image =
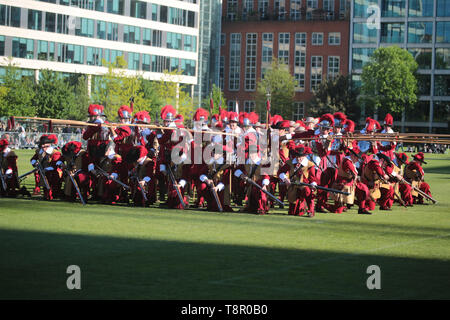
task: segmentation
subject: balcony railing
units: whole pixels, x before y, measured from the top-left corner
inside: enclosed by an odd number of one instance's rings
[[[303,8],[297,11],[291,11],[289,12],[285,10],[267,12],[263,11],[260,12],[254,11],[247,12],[245,9],[240,12],[237,10],[231,10],[225,13],[227,15],[222,16],[222,20],[227,22],[234,21],[238,22],[239,21],[328,21],[349,20],[350,13],[348,9],[344,12],[340,11],[336,12],[322,9],[309,9]]]

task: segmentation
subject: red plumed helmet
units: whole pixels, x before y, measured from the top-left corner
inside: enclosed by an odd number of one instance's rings
[[[341,112],[337,112],[333,115],[335,123],[334,126],[342,128],[344,124],[344,123],[347,118],[345,114]]]
[[[149,124],[151,120],[150,114],[146,111],[138,111],[134,116],[134,122],[137,123]]]
[[[355,128],[355,124],[354,121],[350,120],[351,119],[346,119],[344,122],[343,128],[346,133],[350,133],[354,132]]]
[[[393,126],[393,119],[392,115],[388,113],[385,118],[384,121],[384,125],[391,126]]]
[[[209,112],[202,108],[198,108],[194,114],[193,119],[195,121],[207,121],[209,116]]]
[[[372,132],[381,130],[381,126],[378,121],[375,120],[369,117],[367,118],[366,119],[366,132]]]
[[[222,122],[227,123],[229,120],[229,114],[225,109],[221,109],[220,114],[221,121],[224,121]]]
[[[124,119],[130,119],[132,117],[132,113],[131,108],[126,105],[123,105],[119,108],[118,113],[119,118]]]
[[[240,118],[238,114],[236,112],[232,111],[231,111],[229,112],[228,113],[228,121],[231,122],[239,122]]]
[[[104,108],[102,105],[94,104],[90,104],[88,110],[89,117],[90,116],[104,116]]]
[[[48,134],[48,139],[53,142],[50,143],[54,144],[57,144],[58,143],[58,139],[56,135],[54,134],[50,134],[49,136]]]
[[[9,142],[5,139],[1,139],[0,142],[0,152],[3,152],[9,144]]]
[[[250,120],[251,124],[256,124],[258,122],[259,118],[258,114],[257,114],[254,112],[250,112],[248,115],[248,116]]]
[[[82,147],[82,146],[81,142],[75,141],[70,141],[63,146],[62,151],[63,155],[65,156],[69,156],[71,157],[79,153]]]
[[[328,113],[321,116],[319,120],[319,126],[323,128],[332,128],[334,125],[334,118],[332,114]]]
[[[251,121],[249,116],[248,113],[244,112],[240,112],[239,117],[239,122],[241,126],[249,126],[251,125]]]
[[[279,115],[273,115],[275,116],[271,117],[270,122],[271,127],[272,125],[276,125],[278,122],[283,121],[283,118]]]
[[[303,145],[299,145],[293,150],[292,151],[292,155],[296,157],[304,156],[310,154],[312,154],[312,152],[311,148],[308,147]]]
[[[173,106],[171,105],[165,105],[161,110],[161,119],[164,120],[169,121],[173,121],[176,115],[176,112]]]
[[[182,124],[184,122],[184,118],[183,115],[179,114],[177,114],[175,118],[175,122],[179,124]]]
[[[290,121],[288,120],[283,120],[279,126],[280,129],[289,129],[290,125]]]

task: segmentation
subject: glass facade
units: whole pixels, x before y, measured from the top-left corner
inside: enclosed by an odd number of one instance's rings
[[[369,10],[370,5],[371,6],[378,6],[378,0],[355,0],[351,2],[353,2],[354,6],[353,10],[355,19],[356,18],[368,18],[371,14],[372,16],[373,11]]]
[[[448,22],[436,22],[436,43],[450,43],[450,21],[446,21]]]
[[[409,16],[412,17],[431,17],[433,16],[434,4],[434,0],[409,0]]]
[[[373,48],[353,48],[352,51],[352,67],[354,70],[357,69],[362,69],[366,63],[368,63],[370,59],[370,57],[373,53],[375,49]]]
[[[446,0],[437,0],[437,16],[440,17],[450,17],[450,1]]]
[[[432,43],[433,37],[432,38],[433,32],[433,22],[409,22],[408,25],[408,43]]]
[[[430,48],[408,48],[408,50],[413,56],[418,64],[418,68],[421,69],[431,69],[432,65],[432,49]]]
[[[381,42],[386,43],[403,43],[404,41],[405,27],[404,23],[381,23]]]
[[[353,43],[373,44],[377,43],[377,30],[375,29],[370,29],[368,28],[366,23],[354,23],[353,26]]]
[[[382,0],[381,3],[381,11],[382,9],[381,16],[384,17],[404,17],[406,12],[406,1],[408,0]]]
[[[436,48],[435,67],[437,69],[443,69],[450,70],[450,48]]]

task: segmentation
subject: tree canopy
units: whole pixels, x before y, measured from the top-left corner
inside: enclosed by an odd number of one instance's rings
[[[400,112],[404,110],[406,106],[411,106],[417,102],[417,81],[415,75],[418,65],[417,63],[409,52],[396,46],[389,47],[381,47],[375,50],[369,62],[363,68],[361,77],[362,81],[361,93],[364,100],[373,104],[375,110],[382,108],[389,112]]]

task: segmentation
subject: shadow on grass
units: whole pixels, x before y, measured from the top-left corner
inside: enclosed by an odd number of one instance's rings
[[[11,230],[2,229],[0,233],[0,299],[446,299],[450,298],[450,279],[448,275],[449,261],[405,258],[374,254],[360,255],[327,251],[281,249],[220,244],[212,244],[112,237]],[[66,285],[67,276],[66,270],[69,265],[78,265],[81,270],[81,290],[67,290]],[[381,267],[381,290],[367,290],[366,283],[368,276],[367,267],[375,264]]]

